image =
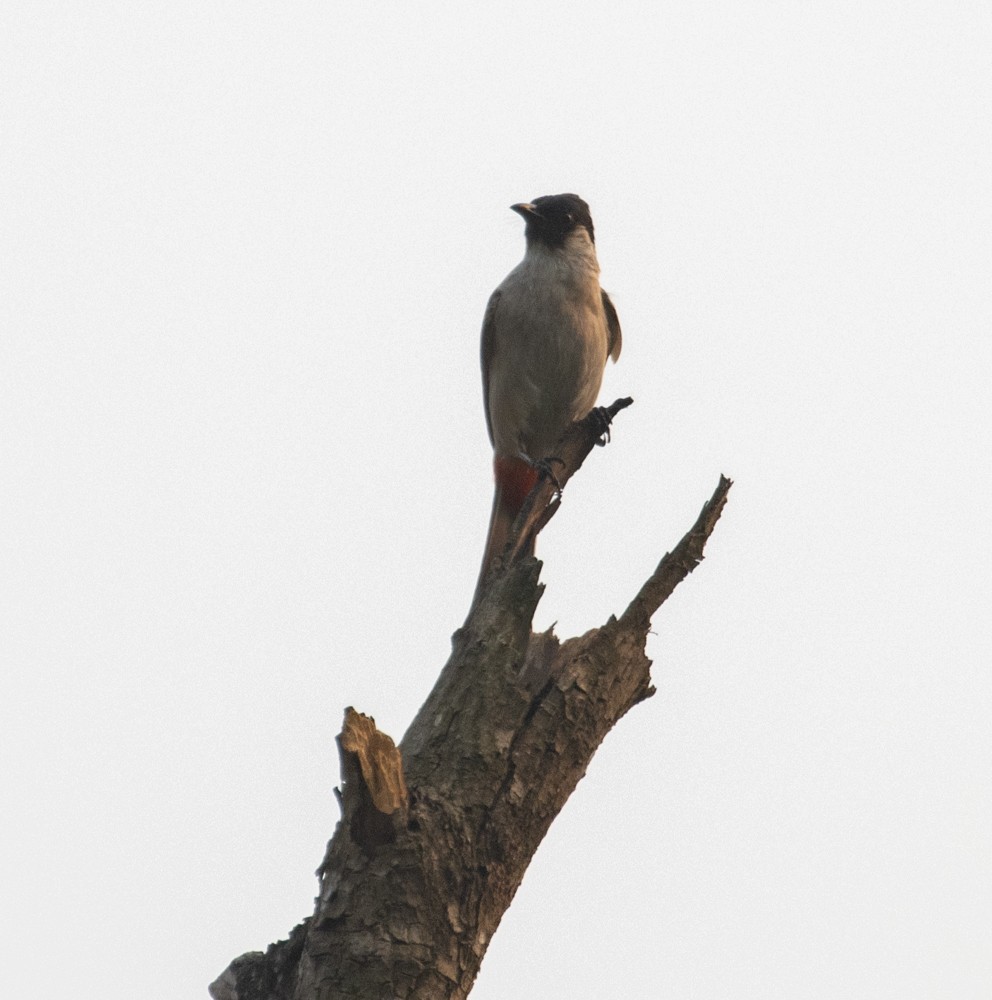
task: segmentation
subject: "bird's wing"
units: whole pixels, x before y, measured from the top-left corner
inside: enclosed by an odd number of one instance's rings
[[[622,344],[621,328],[616,310],[606,291],[602,291],[602,301],[607,321],[608,331],[608,355],[615,363],[620,355]]]
[[[501,292],[497,289],[490,297],[484,316],[481,339],[481,359],[484,411],[487,428],[491,443],[494,443],[493,432],[489,408],[489,377],[492,359],[496,348],[496,337],[495,333],[496,315]]]

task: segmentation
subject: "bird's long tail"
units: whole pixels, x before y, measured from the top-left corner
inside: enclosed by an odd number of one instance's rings
[[[496,561],[503,555],[508,541],[510,529],[526,498],[539,479],[538,469],[524,458],[497,456],[494,460],[494,473],[495,485],[493,506],[483,559],[473,601],[473,607],[478,603],[485,580]],[[534,541],[532,537],[523,553],[527,556],[534,555]]]

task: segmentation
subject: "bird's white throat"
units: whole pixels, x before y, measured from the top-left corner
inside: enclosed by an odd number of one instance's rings
[[[585,228],[579,227],[568,234],[562,247],[552,248],[537,240],[528,243],[520,268],[527,270],[538,281],[559,281],[567,283],[583,283],[598,277],[600,270],[594,244]]]

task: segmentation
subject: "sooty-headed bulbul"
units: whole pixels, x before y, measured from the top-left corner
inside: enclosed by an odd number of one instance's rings
[[[525,256],[492,294],[485,313],[481,342],[483,394],[486,421],[494,452],[495,493],[487,541],[475,597],[478,602],[483,582],[496,559],[503,553],[512,523],[539,476],[540,463],[549,458],[558,440],[572,423],[585,417],[596,403],[607,358],[618,359],[621,348],[621,331],[615,308],[606,292],[600,288],[593,224],[587,203],[575,194],[559,194],[511,206],[525,221]]]

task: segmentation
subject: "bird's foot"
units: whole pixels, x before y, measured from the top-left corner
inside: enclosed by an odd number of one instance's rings
[[[604,446],[610,442],[610,427],[612,419],[610,413],[605,407],[597,406],[590,411],[589,417],[595,424],[599,433],[596,443],[597,446]]]
[[[555,474],[552,467],[554,463],[564,466],[564,460],[557,456],[548,456],[532,463],[537,471],[540,478],[549,480],[555,488],[557,496],[560,498],[562,493],[562,486]]]

